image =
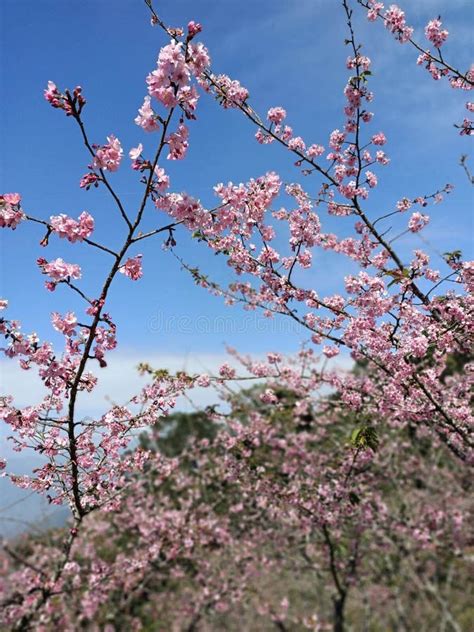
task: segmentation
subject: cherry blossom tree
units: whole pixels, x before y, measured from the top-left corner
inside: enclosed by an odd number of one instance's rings
[[[43,256],[37,262],[48,292],[73,291],[85,304],[82,312],[51,313],[52,327],[65,337],[62,349],[23,331],[15,318],[1,318],[5,355],[39,375],[48,393],[41,401],[21,409],[8,394],[2,400],[2,420],[10,426],[15,450],[40,452],[46,460],[31,476],[16,476],[2,459],[0,466],[13,483],[47,496],[51,503],[69,505],[73,516],[70,527],[49,542],[30,543],[24,552],[5,546],[5,573],[2,623],[12,629],[118,629],[122,616],[130,629],[143,629],[134,609],[145,603],[155,623],[178,582],[182,599],[174,614],[176,629],[196,629],[206,617],[218,617],[237,603],[259,601],[258,615],[278,629],[324,629],[329,620],[337,632],[344,629],[348,602],[378,575],[394,573],[394,559],[404,558],[399,572],[437,604],[446,626],[460,630],[444,590],[432,578],[428,558],[453,560],[452,550],[463,552],[469,539],[463,527],[468,511],[464,482],[473,459],[471,406],[474,263],[457,251],[444,254],[443,270],[432,269],[428,253],[416,248],[410,260],[396,250],[399,235],[422,232],[429,221],[426,209],[452,192],[452,185],[434,183],[433,190],[397,200],[383,214],[370,207],[371,195],[389,164],[386,135],[372,124],[371,60],[363,54],[353,26],[353,9],[346,0],[340,5],[347,23],[348,73],[342,115],[328,139],[307,140],[295,135],[282,105],[273,106],[264,117],[254,110],[248,90],[235,79],[213,72],[209,51],[198,39],[203,27],[194,21],[185,29],[167,27],[148,0],[152,24],[163,31],[167,40],[146,80],[146,94],[133,122],[157,141],[149,154],[141,141],[127,153],[143,191],[138,209],[128,208],[115,185],[116,172],[124,168],[124,148],[114,133],[99,144],[90,140],[84,117],[86,101],[81,88],[62,89],[49,80],[44,98],[76,125],[90,162],[77,184],[92,195],[96,187],[107,189],[124,232],[118,249],[94,239],[95,218],[91,214],[33,217],[15,192],[0,197],[0,227],[20,232],[24,221],[37,224],[45,250],[57,239],[100,251],[104,259],[102,279],[94,295],[84,293],[80,263]],[[95,419],[81,417],[80,398],[93,390],[116,345],[117,326],[108,310],[110,289],[119,273],[137,282],[148,269],[138,242],[158,237],[199,285],[226,301],[272,317],[289,318],[308,331],[308,344],[293,361],[272,350],[263,362],[231,351],[243,373],[225,363],[216,375],[174,374],[143,365],[150,382],[126,404],[115,404]],[[191,192],[173,192],[163,160],[185,160],[200,98],[213,98],[220,107],[239,111],[248,121],[259,145],[278,144],[295,164],[295,181],[286,184],[272,171],[244,183],[215,183],[216,206],[207,209]],[[205,411],[219,431],[212,441],[192,442],[181,455],[170,458],[153,450],[131,449],[138,433],[169,415],[180,395],[191,397],[195,387],[216,388],[229,412]],[[474,70],[461,71],[441,53],[449,34],[437,17],[429,21],[424,32],[434,52],[417,43],[400,7],[358,0],[371,21],[381,21],[397,40],[418,50],[418,60],[436,80],[447,78],[454,89],[471,90]],[[288,571],[322,574],[332,586],[332,610],[297,611],[284,593],[276,602],[256,594],[259,576],[288,565]],[[345,291],[322,297],[304,275],[319,248],[357,263],[359,272],[343,277]],[[177,242],[188,234],[215,254],[236,278],[225,287],[183,257]],[[258,406],[236,404],[231,385],[247,379],[262,383]],[[366,371],[339,371],[326,362],[345,350]],[[325,213],[337,217],[351,236],[344,237],[323,230]],[[395,600],[404,618],[410,605],[386,585],[382,598]],[[143,217],[155,213],[156,228],[143,232]],[[472,122],[467,119],[457,126],[461,135],[472,136]],[[453,374],[449,369],[453,358],[462,358],[462,371]],[[399,486],[406,495],[406,504],[392,502]],[[388,239],[388,218],[399,234]],[[380,625],[389,623],[378,611]]]

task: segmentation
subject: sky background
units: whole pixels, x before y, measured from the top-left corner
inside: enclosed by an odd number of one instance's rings
[[[49,106],[42,96],[48,79],[62,88],[82,85],[87,102],[84,118],[90,139],[101,145],[111,132],[120,138],[125,154],[120,171],[109,176],[128,209],[135,209],[143,192],[136,173],[129,169],[128,150],[141,141],[150,155],[158,136],[145,133],[132,122],[146,94],[145,77],[155,66],[159,48],[167,42],[161,29],[150,27],[148,10],[141,0],[83,0],[79,2],[52,0],[2,0],[0,7],[1,35],[1,187],[4,192],[20,191],[26,213],[45,219],[62,212],[75,217],[87,209],[96,219],[95,240],[118,246],[124,227],[105,189],[80,190],[78,183],[90,162],[74,122]],[[193,0],[162,0],[154,7],[167,24],[184,27],[193,18],[205,27],[199,39],[209,48],[214,71],[227,73],[249,89],[252,106],[264,115],[270,106],[283,105],[296,135],[327,146],[328,133],[343,125],[343,91],[348,75],[344,64],[349,51],[343,42],[347,34],[341,3],[331,0]],[[450,182],[456,189],[441,205],[430,207],[431,223],[424,232],[425,244],[413,235],[399,240],[399,248],[406,259],[414,248],[426,247],[435,268],[442,264],[439,253],[461,248],[466,257],[472,257],[472,190],[458,162],[461,155],[470,152],[469,139],[459,137],[452,124],[463,119],[466,94],[451,89],[445,82],[435,82],[417,64],[414,49],[398,44],[380,24],[369,24],[359,6],[355,8],[355,32],[373,63],[374,121],[366,129],[371,134],[383,129],[388,139],[386,149],[392,165],[376,170],[380,180],[366,207],[372,219],[393,209],[398,199],[431,193]],[[133,252],[143,254],[144,278],[137,284],[119,274],[112,289],[108,310],[118,326],[119,349],[110,355],[110,367],[100,375],[100,387],[80,411],[92,415],[103,409],[107,397],[119,401],[132,394],[140,384],[134,367],[143,359],[169,369],[213,370],[225,360],[225,344],[257,356],[271,350],[293,353],[308,336],[288,321],[268,321],[258,314],[224,306],[221,300],[198,288],[158,239],[141,242]],[[280,147],[257,145],[251,124],[236,111],[224,111],[209,96],[201,95],[196,121],[190,121],[190,147],[186,161],[165,163],[173,191],[186,191],[210,207],[215,203],[212,187],[219,182],[244,182],[274,169],[285,182],[302,181],[290,154]],[[36,331],[42,338],[61,343],[50,323],[51,311],[82,310],[82,305],[62,286],[53,295],[44,289],[44,279],[34,262],[40,256],[80,263],[84,278],[80,286],[95,296],[109,257],[52,237],[46,250],[38,245],[44,233],[35,226],[25,222],[15,231],[1,231],[1,295],[10,301],[8,317],[22,320],[24,332]],[[450,34],[444,53],[457,66],[465,70],[473,60],[472,3],[466,0],[419,0],[406,4],[407,21],[416,28],[415,37],[424,44],[423,28],[427,21],[441,13]],[[351,267],[343,257],[314,252],[314,266],[304,278],[305,285],[316,289],[322,296],[339,290]],[[2,392],[13,392],[19,406],[31,405],[41,397],[41,384],[8,362],[0,361]],[[229,280],[224,266],[201,244],[196,244],[184,229],[176,232],[178,254],[219,281]],[[41,504],[31,499],[3,512],[0,531],[11,533],[15,523],[6,520],[36,519]],[[322,217],[324,231],[349,234],[354,220]],[[0,486],[0,510],[21,498],[5,481]],[[167,222],[164,214],[149,207],[146,226],[152,228]],[[18,454],[10,461],[12,471],[26,471],[35,463]],[[10,455],[5,439],[8,431],[0,430],[0,452]],[[317,192],[318,180],[304,180],[307,190]]]

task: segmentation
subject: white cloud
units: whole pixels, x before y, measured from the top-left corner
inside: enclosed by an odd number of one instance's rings
[[[98,385],[91,393],[81,394],[78,399],[80,415],[96,415],[110,406],[110,402],[124,404],[146,384],[146,378],[138,374],[137,367],[140,362],[147,362],[154,368],[166,369],[172,372],[184,370],[190,373],[207,372],[211,373],[216,372],[221,364],[230,360],[227,354],[161,354],[141,352],[122,352],[110,353],[108,357],[108,366],[104,369],[97,368],[97,364],[91,364],[93,373],[98,377]],[[13,396],[15,405],[22,408],[39,402],[47,392],[34,369],[23,371],[14,360],[1,360],[0,365],[0,386],[2,394],[9,394]],[[212,401],[205,401],[213,396],[211,391],[200,389],[208,394],[199,397],[199,404],[206,405]]]
[[[92,372],[99,378],[97,387],[90,393],[80,393],[78,410],[81,415],[94,415],[110,407],[110,403],[124,404],[146,384],[147,380],[146,376],[140,376],[137,370],[139,363],[145,362],[155,369],[166,369],[173,373],[185,371],[191,374],[201,373],[216,374],[223,363],[227,363],[236,368],[240,367],[237,361],[226,353],[214,354],[199,353],[179,354],[162,354],[131,351],[123,351],[115,353],[110,353],[107,358],[108,366],[104,369],[100,369],[92,362]],[[47,392],[34,369],[23,371],[14,360],[1,360],[0,365],[0,393],[13,395],[15,406],[22,407],[36,404]],[[193,399],[200,407],[216,402],[216,396],[212,389],[193,389]],[[351,360],[342,358],[338,362],[342,369],[350,367]],[[180,407],[189,408],[188,404],[183,400]],[[260,358],[255,356],[255,361]]]

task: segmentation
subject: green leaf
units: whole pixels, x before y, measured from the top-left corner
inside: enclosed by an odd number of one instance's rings
[[[198,239],[198,241],[201,241],[205,239],[205,236],[203,232],[199,229],[192,233],[192,238],[194,239]]]
[[[372,426],[365,425],[360,427],[353,430],[351,434],[350,442],[354,448],[363,449],[369,448],[375,452],[378,448],[379,444],[379,438],[376,429]]]
[[[444,256],[445,260],[449,262],[449,261],[456,262],[460,260],[462,256],[462,251],[460,250],[453,250],[455,251],[447,252],[443,253],[443,258]]]
[[[385,276],[390,276],[394,279],[387,285],[388,288],[395,284],[399,282],[404,278],[410,278],[410,272],[407,268],[403,268],[403,270],[396,269],[390,270],[386,270],[384,273]]]

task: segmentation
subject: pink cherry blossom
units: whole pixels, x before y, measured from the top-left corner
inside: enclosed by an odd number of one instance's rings
[[[123,150],[119,140],[113,135],[107,136],[107,144],[96,148],[95,156],[92,164],[93,168],[107,170],[113,172],[118,171],[123,154]]]
[[[312,259],[312,254],[310,250],[305,250],[297,256],[297,260],[301,267],[305,268],[309,268],[311,267]]]
[[[137,147],[131,149],[129,153],[129,157],[134,161],[135,161],[139,158],[142,153],[143,149],[143,146],[140,142]]]
[[[401,29],[405,26],[405,14],[397,5],[393,4],[387,10],[384,15],[385,24],[387,28],[393,32],[395,32]]]
[[[135,281],[139,279],[143,276],[142,263],[142,255],[140,254],[128,259],[120,268],[120,272],[129,278]]]
[[[268,110],[267,116],[268,120],[276,124],[279,124],[285,119],[287,114],[284,108],[280,107],[273,107]]]
[[[13,206],[17,206],[20,204],[21,200],[21,195],[17,193],[10,193],[2,195],[3,200],[5,201],[9,204]]]
[[[58,258],[49,262],[42,258],[39,258],[37,262],[43,273],[49,276],[52,280],[54,285],[57,283],[70,279],[79,279],[81,276],[81,270],[78,264],[74,264],[66,263],[62,258]],[[48,286],[48,289],[54,289],[54,287]]]
[[[373,135],[371,140],[374,145],[384,145],[386,142],[386,138],[383,132],[376,133],[378,134]]]
[[[93,173],[87,173],[81,178],[80,182],[80,186],[81,188],[85,188],[87,191],[93,184],[96,188],[100,179],[100,178],[97,174]]]
[[[196,384],[201,387],[206,388],[210,386],[211,382],[210,378],[208,374],[202,374],[196,379]]]
[[[324,346],[323,348],[323,352],[326,357],[330,358],[334,357],[339,354],[340,351],[338,347],[334,346]]]
[[[167,158],[171,160],[181,160],[185,157],[187,149],[189,145],[188,139],[189,137],[189,131],[184,123],[180,123],[176,132],[170,134],[167,140],[169,148],[169,153]]]
[[[446,41],[449,34],[447,30],[441,28],[442,23],[440,19],[434,19],[429,21],[425,29],[425,34],[427,38],[436,48],[440,48],[445,41]]]
[[[260,396],[260,398],[263,403],[270,404],[274,404],[278,402],[278,399],[275,393],[272,389],[266,389]]]
[[[222,102],[223,108],[233,108],[242,106],[249,97],[249,93],[247,89],[241,85],[239,81],[230,79],[227,75],[222,74],[217,76],[212,76],[213,83],[216,87],[218,97]]]
[[[370,187],[373,188],[377,185],[378,179],[377,181],[377,176],[373,173],[371,171],[367,170],[365,173],[367,181]]]
[[[88,238],[92,233],[94,229],[94,219],[88,212],[84,211],[80,215],[77,221],[64,214],[61,214],[57,216],[51,216],[50,221],[51,226],[54,232],[58,234],[60,238],[65,238],[72,243]]]
[[[405,43],[410,40],[413,33],[413,28],[406,26],[405,13],[396,5],[390,5],[390,6],[383,15],[385,25],[388,30],[393,33],[400,42],[401,43]]]
[[[55,83],[51,81],[48,81],[47,87],[44,92],[44,98],[54,106],[52,107],[56,107],[56,103],[60,96],[60,94]]]
[[[14,231],[16,228],[25,217],[20,205],[21,197],[18,193],[11,193],[0,195],[0,228],[12,228]]]
[[[170,44],[161,49],[157,62],[157,69],[151,72],[147,77],[148,91],[150,96],[156,98],[164,107],[169,108],[176,106],[182,100],[184,100],[190,88],[191,69],[186,62],[183,52],[181,42],[170,41]],[[150,120],[151,112],[150,102],[144,104],[145,109],[144,114],[146,119]]]
[[[219,374],[222,378],[229,379],[233,379],[236,375],[236,370],[228,365],[229,364],[225,363],[219,369]]]
[[[71,94],[66,91],[66,93],[61,93],[54,82],[48,81],[47,87],[44,91],[44,98],[55,108],[64,110],[67,116],[80,115],[81,112],[86,102],[82,94],[82,89],[80,86],[76,86]]]
[[[336,150],[336,151],[340,150],[345,139],[345,134],[338,129],[336,129],[331,133],[329,141],[329,144],[331,148]]]
[[[202,25],[199,23],[194,22],[196,21],[190,21],[188,24],[188,39],[192,39],[193,38],[199,33],[202,31]]]
[[[381,164],[383,165],[387,165],[390,161],[390,160],[382,150],[378,150],[376,153],[376,161]]]
[[[210,60],[209,53],[206,47],[201,43],[192,43],[188,45],[188,51],[189,59],[188,63],[191,71],[198,79],[201,75],[210,64]]]
[[[134,122],[147,132],[151,132],[159,129],[159,125],[156,119],[156,117],[151,106],[151,100],[150,96],[145,96],[143,106],[139,109],[139,113]]]
[[[288,148],[292,151],[304,152],[306,148],[304,141],[301,137],[293,137],[295,138],[291,138],[288,142]]]
[[[371,21],[375,21],[383,9],[384,7],[383,3],[379,2],[377,2],[374,0],[369,0],[368,5],[369,3],[369,7],[367,16],[370,22]]]
[[[407,198],[403,198],[397,202],[397,209],[401,212],[407,211],[411,208],[412,204],[411,200]]]
[[[408,227],[410,231],[415,233],[420,231],[428,224],[429,220],[429,216],[418,212],[414,212],[409,220]]]
[[[53,327],[58,331],[62,333],[66,336],[72,336],[75,332],[75,328],[77,325],[77,318],[73,312],[68,312],[63,316],[56,312],[53,312],[51,316]]]
[[[161,192],[165,191],[169,188],[170,184],[170,180],[168,175],[166,174],[165,170],[157,165],[154,170],[155,179],[154,182],[157,190]]]
[[[313,145],[309,146],[306,152],[306,155],[311,158],[315,157],[320,156],[324,153],[325,150],[323,146],[316,144],[311,144]]]

